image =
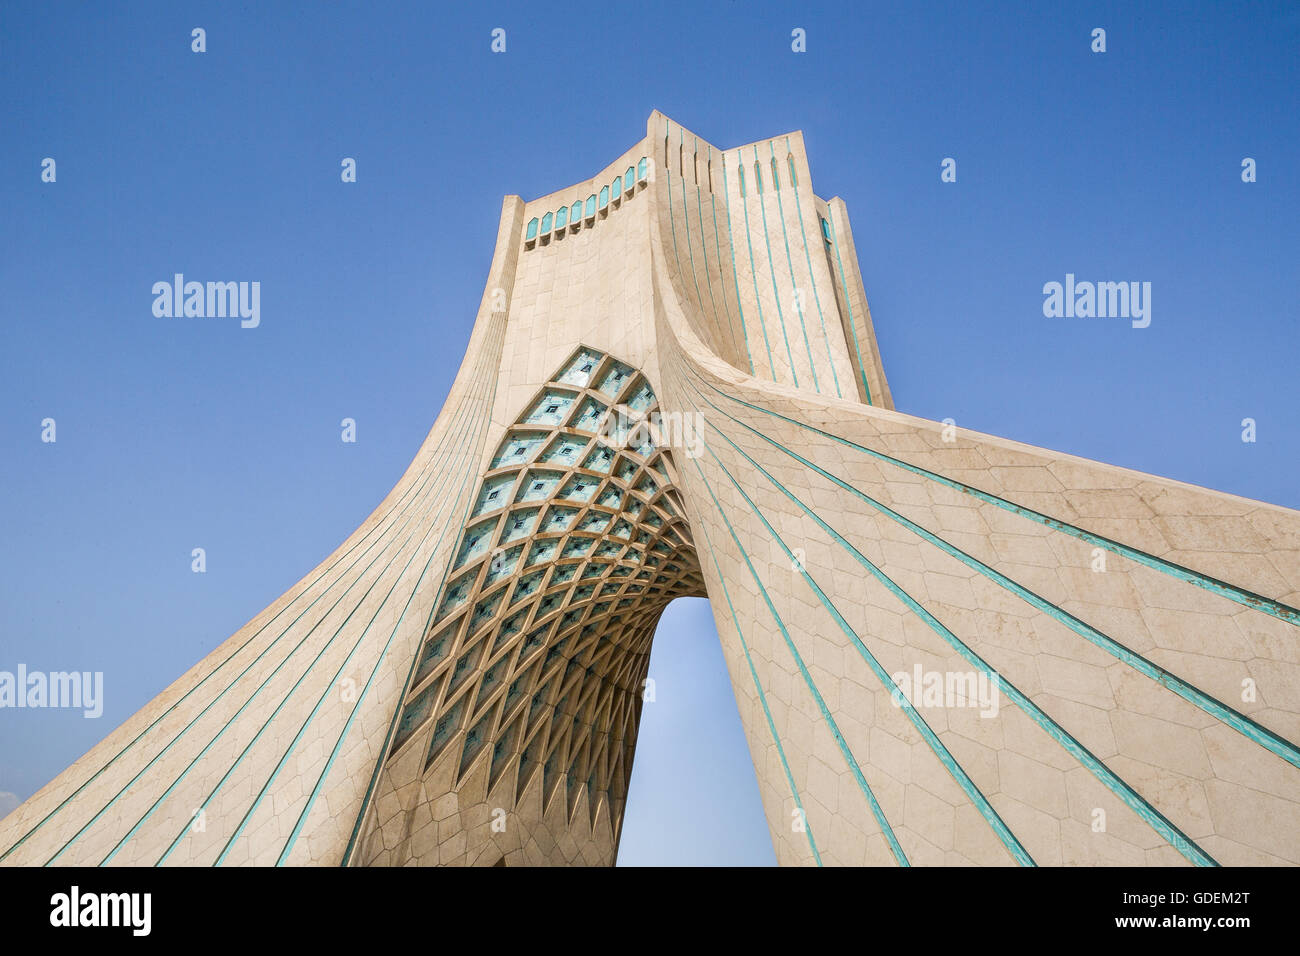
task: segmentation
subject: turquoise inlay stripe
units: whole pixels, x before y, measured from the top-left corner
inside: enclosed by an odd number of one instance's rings
[[[190,762],[185,769],[104,859],[100,865],[108,864],[121,849],[152,816],[203,757],[222,737],[314,633],[317,625],[313,625],[230,719]],[[353,609],[317,653],[316,657],[290,689],[205,800],[199,809],[204,809],[241,763],[286,703],[319,662],[360,605],[391,566],[394,560],[414,537],[414,532],[404,538],[393,551],[385,566],[358,601]],[[382,555],[382,550],[339,597],[321,619],[325,620],[341,603]],[[155,864],[163,864],[190,830],[186,825]],[[464,401],[457,416],[464,422],[462,432],[473,423],[473,419],[462,413],[473,407],[473,401]],[[419,527],[421,514],[417,512],[408,517],[396,534],[400,536],[414,519]],[[441,476],[429,496],[437,500],[446,481]],[[452,448],[462,447],[459,438]]]
[[[694,264],[693,247],[691,239],[684,173],[679,171],[679,180],[681,187],[683,210],[683,220],[687,235],[688,252],[693,282],[696,292],[696,301],[702,314],[702,295],[699,288],[697,275]],[[679,125],[679,156],[684,152],[684,131]],[[715,325],[717,324],[716,311],[715,312]]]
[[[421,642],[412,656],[412,661],[404,684],[402,693],[395,708],[380,756],[372,772],[366,793],[361,804],[347,845],[340,861],[340,866],[346,866],[353,853],[363,824],[366,811],[370,804],[403,711],[403,706],[419,661],[424,639],[422,633]],[[450,574],[452,562],[449,558],[423,631],[426,634],[442,599],[443,590]],[[471,498],[467,504],[461,523],[462,527],[467,523],[475,499]],[[503,324],[500,335],[503,342],[505,333]]]
[[[876,458],[969,495],[975,498],[1130,559],[1138,563],[1226,598],[1245,607],[1260,611],[1285,622],[1300,626],[1300,610],[1101,536],[949,478],[865,447],[826,431],[734,397],[710,385],[713,390],[742,405],[789,422]]]
[[[1300,748],[1289,741],[1137,653],[975,558],[945,541],[874,499],[769,438],[760,431],[722,412],[734,421],[768,441],[806,466],[816,471],[924,539],[1001,586],[1140,673],[1168,688],[1181,697],[1291,764],[1300,768]]]
[[[746,346],[746,356],[749,362],[749,372],[751,376],[756,374],[748,343],[748,338],[739,288],[738,275],[735,259],[734,241],[730,216],[730,197],[727,179],[727,170],[725,153],[721,153],[720,158],[723,174],[727,224],[729,243],[738,311],[740,319],[742,335]],[[716,225],[716,204],[714,212]]]
[[[413,562],[417,553],[417,548],[410,556],[354,645],[334,676],[325,688],[312,711],[283,755],[236,830],[213,865],[220,866],[283,768],[292,756],[295,749],[323,704],[335,689],[341,676],[369,633],[371,628]],[[378,656],[366,685],[367,690],[383,662],[385,653],[390,646],[418,589],[418,584],[408,595],[406,603],[385,644],[384,651]],[[421,548],[432,536],[434,529],[441,523],[438,539],[430,553],[420,577],[421,582],[445,537],[449,525],[441,522],[441,515],[430,523],[429,529],[421,543]],[[469,458],[469,465],[455,495],[448,503],[456,500],[464,493],[466,484],[480,455]],[[300,830],[306,816],[305,808],[288,842],[277,860],[278,866],[289,852],[289,846]],[[472,445],[481,448],[485,425],[491,412],[480,421],[481,426]],[[342,734],[318,782],[318,786],[331,766],[343,739]],[[363,698],[359,698],[345,725],[343,736],[347,731]],[[494,378],[492,385],[492,395],[485,407],[490,410],[494,404],[497,382]],[[317,791],[313,790],[313,800]]]
[[[756,468],[780,491],[796,504],[896,597],[971,664],[993,679],[996,686],[1006,691],[1014,703],[1167,841],[1194,865],[1219,865],[1192,840],[1018,689],[994,669],[951,631],[822,519],[800,499],[774,478],[710,421],[715,431]],[[830,477],[813,465],[809,465],[825,477]]]
[[[698,285],[693,258],[693,247],[690,240],[689,219],[689,213],[687,208],[684,176],[679,175],[683,200],[683,219],[686,224],[688,248],[693,279],[696,288],[697,300],[702,315],[702,298]],[[666,190],[668,196],[670,228],[678,274],[682,274],[679,248],[675,230],[675,216],[673,212],[671,181],[671,172],[666,169],[665,174],[668,178]],[[714,324],[718,326],[716,307],[714,303]],[[729,322],[728,326],[732,334],[734,345],[734,331]],[[679,126],[679,147],[681,139],[681,130]],[[666,137],[670,134],[665,125]],[[712,302],[712,290],[710,284],[710,293]],[[707,256],[706,258],[706,278],[707,276]]]
[[[206,715],[209,710],[213,707],[224,697],[225,693],[235,686],[247,673],[275,647],[280,639],[290,629],[297,624],[320,599],[329,593],[334,586],[333,584],[314,600],[295,617],[267,647],[235,677],[229,685],[225,688],[196,715],[184,728],[129,781],[85,824],[61,847],[59,851],[44,864],[48,866],[57,861],[70,846],[93,826],[116,802],[164,756],[168,753],[175,744]],[[344,576],[348,575],[351,571],[382,539],[378,538],[344,571]],[[351,589],[357,583],[355,581],[348,585],[332,607],[326,611],[322,618],[323,620]],[[118,848],[135,832],[144,821],[142,819],[114,849],[106,860],[116,853]],[[281,667],[314,630],[314,625],[294,649],[290,650],[288,655],[277,668]],[[380,551],[361,572],[363,576],[384,552]],[[154,809],[171,791],[179,780],[178,779],[159,799],[155,804]],[[412,517],[408,516],[397,533],[398,535],[410,522]],[[403,511],[404,514],[411,511],[411,505],[409,504]],[[422,490],[429,483],[427,478],[421,485]],[[248,706],[247,701],[243,706]],[[240,707],[241,713],[244,707]],[[395,518],[393,524],[397,523]]]
[[[703,265],[706,275],[706,286],[709,292],[711,308],[713,313],[715,326],[721,326],[721,321],[719,317],[711,281],[710,262],[707,250],[706,237],[702,215],[702,193],[697,176],[696,180],[697,204],[697,220],[699,224]],[[729,320],[727,326],[733,349],[737,348],[736,343],[735,329]],[[698,138],[694,143],[694,149],[697,156],[698,153]],[[706,172],[709,167],[709,153],[706,153]],[[724,296],[724,311],[725,309],[725,294]],[[688,230],[688,242],[689,240],[689,228]]]
[[[290,836],[277,861],[276,866],[284,865],[323,787],[325,781],[363,704],[386,657],[399,628],[416,595],[421,592],[424,579],[430,568],[449,526],[445,524],[442,533],[430,554],[430,558],[410,594],[400,616],[361,693],[334,747]],[[449,557],[447,562],[426,622],[420,633],[413,656],[412,670],[419,659],[424,639],[438,607],[452,562]],[[394,714],[400,714],[406,693],[409,689],[410,671]],[[493,378],[492,395],[486,407],[489,411],[488,418],[495,403],[498,380]],[[464,492],[465,482],[473,470],[472,464],[464,476],[456,497]],[[475,499],[470,499],[460,525],[467,523],[469,509]],[[504,322],[497,343],[498,349],[504,338]],[[386,739],[384,755],[386,756],[387,741]]]
[[[668,212],[674,255],[677,265],[677,273],[680,277],[683,273],[680,262],[680,253],[675,228],[675,216],[673,212],[671,180],[671,171],[665,162],[665,191],[668,197]],[[666,123],[665,128],[665,134],[666,140],[670,133]]]
[[[779,171],[776,166],[773,140],[769,141],[769,150],[772,163],[774,185],[778,208],[778,216],[781,226],[791,284],[792,295],[799,321],[814,383],[814,390],[820,393],[821,391],[808,337],[801,300],[796,293],[796,283],[779,184]],[[773,279],[775,288],[775,273],[773,269]],[[769,244],[769,260],[771,255]],[[795,188],[791,182],[791,189]]]
[[[828,217],[827,222],[831,231],[831,241],[835,252],[845,301],[848,312],[850,330],[853,337],[854,346],[867,404],[873,404],[871,394],[866,375],[866,367],[863,361],[851,305],[850,291],[845,274],[837,240],[836,239],[833,219],[828,206]]]
[[[899,695],[898,704],[944,766],[989,824],[1013,858],[1023,866],[1035,865],[1031,857],[986,798],[919,713],[905,697]],[[827,597],[752,500],[713,451],[705,442],[704,447],[762,523],[772,538],[782,549],[843,632],[847,636],[884,687],[892,691],[895,685],[877,659],[872,655],[834,605]]]
[[[668,178],[664,185],[664,193],[668,193],[668,228],[672,233],[672,257],[677,260],[677,274],[681,275],[681,253],[677,248],[677,217],[672,215],[672,170],[668,168],[668,163],[663,163],[663,174]],[[664,125],[664,139],[668,137],[667,125]]]
[[[837,397],[843,397],[838,380],[834,359],[831,350],[828,333],[813,271],[799,196],[799,185],[792,180],[792,184],[796,206],[796,213],[800,226],[800,230],[808,273],[814,296],[828,357],[828,363],[830,367]],[[788,136],[786,139],[787,155],[791,155]]]
[[[776,371],[766,330],[757,283],[757,274],[752,245],[752,232],[749,221],[747,199],[743,194],[743,168],[740,169],[742,192],[740,203],[744,214],[745,232],[751,267],[751,275],[753,282],[756,302],[763,338],[769,361],[770,376],[773,383],[777,381]],[[738,150],[739,165],[743,167],[743,158]],[[725,169],[725,154],[724,156],[724,171]]]
[[[811,825],[808,821],[778,733],[747,644],[740,626],[726,583],[725,577],[722,573],[706,529],[701,526],[706,544],[718,575],[732,620],[743,650],[751,677],[766,719],[771,736],[777,748],[779,757],[794,801],[803,819],[808,840],[811,850],[818,866],[823,866],[813,835]]]
[[[99,865],[107,865],[144,825],[158,808],[187,776],[189,771],[243,712],[266,685],[265,681],[212,739],[189,764],[186,768],[153,803],[147,811],[118,842],[110,852],[101,860]],[[215,699],[179,734],[125,786],[53,857],[45,865],[51,865],[70,847],[72,843],[92,827],[97,820],[106,812],[163,756],[170,750],[172,746],[202,718],[216,701]],[[272,673],[271,678],[279,671],[314,632],[314,627],[309,629],[275,669]],[[351,586],[340,595],[327,614],[339,604],[351,589]],[[362,573],[367,571],[383,556],[381,551],[371,561]],[[413,516],[407,518],[398,534],[411,522]],[[240,676],[247,672],[248,667]]]
[[[334,569],[332,565],[320,573],[245,641],[138,734],[14,843],[0,855],[0,862],[22,846],[30,837],[66,807],[112,765],[197,692],[212,678],[294,606]],[[287,627],[292,627],[332,588],[342,580],[386,534],[417,497],[422,494],[431,477],[426,477],[422,483],[413,482],[379,520],[389,523],[381,528],[379,522],[340,557],[340,561],[345,560],[370,539],[375,538],[343,573],[339,580],[330,584],[326,591],[311,600]],[[247,672],[247,667],[222,691],[181,731],[182,735]],[[253,665],[274,646],[278,636],[254,660]],[[160,757],[161,753],[150,761],[150,766]],[[171,748],[169,743],[163,752]]]
[[[413,550],[382,600],[379,604],[346,657],[322,692],[312,710],[302,724],[299,730],[277,763],[271,775],[262,786],[252,804],[245,813],[239,825],[230,837],[213,865],[221,866],[233,846],[264,799],[267,793],[292,755],[308,728],[319,712],[321,707],[336,691],[339,680],[370,632],[370,628],[378,618],[413,562],[419,551],[418,547]],[[421,542],[420,548],[426,543],[440,524],[442,525],[439,535],[438,543],[434,546],[434,553],[441,543],[448,526],[435,518]],[[372,671],[372,676],[382,663],[382,654],[376,661],[375,667]],[[351,617],[350,613],[338,630],[342,631]],[[392,633],[396,633],[402,619],[400,616]],[[456,498],[465,491],[463,481]],[[408,608],[414,595],[414,590],[406,602]],[[470,470],[472,470],[475,459],[471,458]],[[392,634],[391,634],[385,647],[391,644]],[[269,719],[263,729],[271,723]],[[189,832],[187,827],[181,834]],[[360,603],[364,603],[364,597]]]
[[[356,602],[353,608],[339,625],[273,710],[197,809],[203,812],[232,776],[293,696],[312,673],[356,612],[391,565],[391,557],[389,562]],[[100,864],[106,865],[153,814],[184,779],[252,703],[259,693],[267,687],[280,670],[292,657],[292,651],[236,713],[233,719],[221,729],[150,808],[126,836]],[[188,833],[192,833],[188,820],[154,865],[162,866]],[[394,553],[393,557],[400,553],[412,539],[412,535],[404,539]],[[349,660],[365,635],[364,631],[345,660]],[[229,841],[214,865],[218,865],[230,848]],[[313,632],[309,631],[294,649],[295,653]],[[324,692],[327,696],[334,687],[334,678]],[[307,720],[315,716],[314,708]],[[248,818],[246,814],[240,828]]]
[[[724,302],[723,311],[728,317],[728,326],[731,331],[733,344],[736,338],[735,324],[730,314],[726,298],[725,281],[721,256],[720,234],[716,218],[716,196],[712,189],[712,182],[710,178],[710,195],[712,220],[715,233],[715,252],[720,280],[720,289]],[[741,338],[743,342],[750,373],[753,374],[753,364],[749,352],[748,342],[744,332],[742,311],[742,319]],[[706,146],[708,160],[711,165],[711,147]],[[723,168],[725,182],[725,158],[721,164]],[[734,278],[734,249],[732,249],[733,271]]]
[[[865,797],[880,828],[900,866],[909,866],[908,860],[875,796],[827,707],[764,586],[697,461],[692,457],[692,463],[728,529],[785,641],[788,648],[808,688],[815,700],[830,731]]]
[[[765,205],[761,188],[761,170],[756,173],[756,184],[760,185],[757,195],[757,204],[759,205],[763,230],[764,244],[767,251],[769,263],[769,273],[771,280],[778,314],[778,318],[787,352],[794,386],[798,387],[798,379],[781,306],[781,297],[777,287],[774,263],[773,262],[765,210]],[[754,149],[755,165],[759,166],[756,144]]]

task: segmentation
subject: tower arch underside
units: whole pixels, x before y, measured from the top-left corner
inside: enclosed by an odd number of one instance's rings
[[[505,860],[506,865],[556,863],[613,864],[622,823],[653,633],[664,606],[676,597],[706,595],[680,491],[674,452],[661,435],[662,408],[645,374],[616,358],[584,345],[541,387],[502,438],[479,483],[433,619],[413,667],[359,863],[383,865],[428,865]]]

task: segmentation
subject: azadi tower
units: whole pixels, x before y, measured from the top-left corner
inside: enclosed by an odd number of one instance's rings
[[[798,132],[723,151],[655,112],[641,141],[589,179],[530,202],[506,197],[488,278],[465,358],[445,405],[407,472],[370,517],[323,563],[0,824],[0,858],[6,864],[261,865],[612,864],[617,852],[656,622],[675,596],[709,598],[778,858],[785,865],[1188,865],[1300,863],[1300,513],[915,417],[895,410],[874,335],[845,204],[817,196]]]

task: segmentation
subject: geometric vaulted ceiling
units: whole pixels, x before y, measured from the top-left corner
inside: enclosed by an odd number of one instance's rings
[[[592,821],[606,805],[616,835],[620,829],[654,627],[665,605],[675,597],[706,595],[694,547],[686,524],[672,454],[658,430],[658,401],[643,375],[614,358],[584,346],[542,388],[504,437],[480,482],[436,612],[424,639],[388,761],[419,747],[426,776],[455,760],[454,781],[460,782],[479,761],[489,761],[489,793],[513,773],[513,785],[498,800],[515,801],[536,774],[541,773],[544,806],[563,799],[570,820],[585,789]]]

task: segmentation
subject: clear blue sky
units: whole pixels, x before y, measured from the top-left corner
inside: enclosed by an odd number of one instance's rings
[[[709,1],[626,5],[477,4],[462,12],[427,3],[198,4],[10,2],[0,12],[0,670],[104,670],[107,700],[99,721],[60,711],[0,711],[0,791],[30,795],[328,554],[392,487],[437,414],[461,358],[489,264],[502,194],[540,195],[587,176],[641,137],[655,107],[724,147],[803,128],[817,193],[846,199],[887,373],[900,410],[1293,507],[1300,506],[1297,264],[1300,260],[1300,6],[1294,3],[766,4]],[[707,605],[683,600],[665,613],[652,663],[659,701],[646,707],[621,862],[772,863],[772,852]],[[261,281],[261,328],[243,331],[234,320],[155,319],[150,287],[172,275]],[[1138,331],[1122,320],[1044,318],[1042,286],[1070,271],[1082,279],[1152,282],[1152,326]],[[341,158],[357,158],[358,183],[340,183]],[[190,573],[191,548],[207,549],[208,573]],[[341,418],[358,421],[358,443],[339,442]],[[942,158],[958,160],[958,182],[939,182]],[[58,443],[41,444],[40,421],[56,418]],[[493,27],[507,30],[507,53],[488,51]],[[1242,157],[1258,161],[1258,183],[1241,182]],[[207,53],[189,51],[193,27],[207,29]],[[1092,28],[1107,29],[1107,53],[1090,52]],[[1258,442],[1241,443],[1242,418],[1257,419]],[[57,160],[57,183],[40,182],[42,158]],[[793,28],[807,30],[807,53],[790,52]]]

